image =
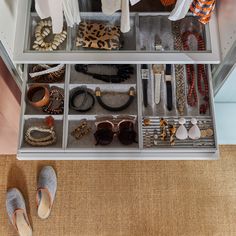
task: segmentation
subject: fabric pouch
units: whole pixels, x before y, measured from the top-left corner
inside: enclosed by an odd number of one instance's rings
[[[90,48],[96,49],[113,50],[117,50],[121,48],[121,44],[120,40],[121,34],[120,27],[118,26],[110,25],[102,23],[91,23],[81,22],[79,25],[78,30],[78,34],[76,44],[77,47]]]

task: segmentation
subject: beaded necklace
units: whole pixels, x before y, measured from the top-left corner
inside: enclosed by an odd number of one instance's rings
[[[199,110],[200,114],[204,114],[206,113],[209,106],[209,93],[208,80],[205,65],[201,64],[197,64],[197,80],[198,92],[202,95],[204,102],[200,105],[200,109]],[[194,106],[196,106],[198,100],[197,93],[195,85],[195,72],[194,65],[190,64],[186,65],[187,74],[187,78],[189,86],[189,89],[187,97],[188,104],[193,107]],[[204,41],[201,35],[196,32],[192,32],[188,31],[182,34],[182,36],[183,46],[184,50],[188,51],[190,50],[189,41],[189,37],[193,35],[196,39],[198,44],[198,51],[205,51],[206,49]],[[204,90],[202,87],[202,81],[204,85]]]

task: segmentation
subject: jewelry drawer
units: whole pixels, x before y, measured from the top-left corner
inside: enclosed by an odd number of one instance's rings
[[[173,109],[170,113],[166,108],[165,93],[165,88],[162,84],[161,106],[156,106],[153,101],[154,80],[150,64],[149,67],[150,77],[148,83],[148,96],[149,106],[146,110],[143,105],[143,91],[140,65],[132,65],[134,72],[129,79],[117,84],[104,82],[93,78],[91,76],[76,71],[74,65],[69,64],[65,66],[65,77],[59,82],[50,84],[42,83],[41,85],[60,88],[64,90],[64,108],[62,114],[53,114],[55,130],[57,138],[56,142],[49,146],[32,146],[26,142],[26,132],[29,127],[41,126],[49,115],[38,108],[33,107],[27,100],[27,92],[31,84],[29,74],[32,70],[33,65],[25,65],[24,72],[24,82],[22,95],[22,109],[19,141],[18,158],[26,160],[86,160],[156,160],[210,160],[218,158],[218,151],[215,125],[213,95],[210,66],[206,66],[208,75],[209,95],[209,110],[203,115],[199,113],[199,107],[195,108],[189,108],[187,104],[185,112],[181,117],[177,112],[176,104],[175,76],[173,72],[172,82]],[[110,144],[105,146],[95,144],[94,134],[97,129],[96,123],[98,118],[105,120],[112,116],[112,120],[122,120],[131,119],[136,122],[133,128],[136,133],[136,142],[130,145],[123,145],[120,141],[116,134]],[[70,107],[70,95],[72,90],[77,87],[88,88],[94,95],[98,86],[103,94],[104,91],[109,93],[104,95],[103,102],[112,106],[116,106],[124,104],[127,100],[127,92],[132,86],[135,90],[135,97],[128,108],[120,112],[114,112],[103,109],[95,98],[95,104],[91,110],[83,113],[74,111]],[[170,124],[174,124],[178,129],[178,118],[183,117],[186,119],[186,128],[189,130],[192,126],[190,122],[192,118],[198,119],[198,125],[201,130],[211,129],[214,134],[209,137],[201,138],[197,140],[188,139],[183,141],[175,139],[175,145],[171,145],[169,141],[170,135],[167,130],[168,139],[165,142],[160,139],[161,130],[160,123],[160,119],[163,118]],[[87,124],[91,129],[90,133],[77,140],[72,134],[74,130],[78,127],[83,120],[87,120]],[[153,130],[157,130],[158,136],[157,146],[145,147],[145,132],[148,131],[152,136],[150,139],[153,143]],[[91,65],[91,68],[100,73],[107,74],[112,74],[114,70],[113,66]],[[144,119],[149,119],[150,124],[144,127]]]

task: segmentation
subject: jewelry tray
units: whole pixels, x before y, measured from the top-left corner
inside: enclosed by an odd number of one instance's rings
[[[115,50],[109,51],[117,53],[127,51],[136,52],[155,52],[155,36],[158,35],[162,41],[164,50],[162,53],[170,52],[174,52],[173,41],[173,37],[171,21],[168,20],[168,14],[162,13],[130,13],[130,23],[131,29],[128,33],[122,34],[121,38],[122,44],[122,48],[119,50]],[[34,34],[35,28],[40,19],[37,13],[31,13],[28,20],[29,20],[27,28],[24,52],[43,53],[51,53],[49,54],[64,52],[70,53],[71,52],[89,52],[87,53],[96,52],[107,52],[104,50],[90,49],[76,46],[76,41],[78,29],[77,25],[72,28],[66,26],[66,22],[64,22],[64,28],[67,32],[67,39],[61,44],[57,50],[44,52],[36,51],[32,49],[33,43],[35,39]],[[181,32],[188,30],[197,31],[203,38],[206,43],[206,51],[201,51],[201,53],[212,52],[212,47],[210,37],[210,30],[208,25],[201,25],[196,18],[189,14],[185,19],[181,20]],[[120,13],[116,13],[111,16],[107,16],[100,12],[81,12],[81,20],[89,23],[92,22],[97,22],[112,25],[120,25]],[[196,44],[190,52],[198,52]],[[194,45],[195,41],[190,38],[191,43]],[[48,36],[48,39],[52,39],[52,36]]]
[[[137,157],[142,156],[145,160],[145,157],[150,158],[154,157],[160,153],[164,156],[170,153],[174,155],[178,152],[185,153],[186,156],[192,153],[197,156],[201,153],[207,153],[211,156],[217,152],[217,146],[215,126],[212,97],[213,98],[210,72],[210,68],[206,65],[208,72],[209,86],[210,108],[207,114],[203,115],[198,114],[198,107],[193,109],[186,106],[184,117],[187,122],[186,124],[187,130],[190,126],[190,121],[192,117],[196,118],[198,121],[199,128],[211,128],[214,132],[214,136],[193,141],[189,139],[183,141],[177,140],[175,145],[171,146],[168,140],[164,141],[160,141],[160,126],[159,122],[160,118],[164,118],[169,122],[173,124],[178,124],[178,113],[175,104],[175,78],[173,74],[172,82],[173,104],[173,109],[170,113],[165,107],[165,89],[163,80],[162,82],[162,90],[161,103],[157,106],[152,103],[153,99],[153,76],[150,64],[149,66],[150,72],[150,78],[148,82],[149,107],[146,110],[143,105],[142,90],[142,84],[140,71],[142,66],[134,64],[135,72],[130,79],[118,84],[111,84],[96,80],[87,75],[75,71],[74,66],[68,64],[66,67],[65,77],[64,81],[60,83],[48,84],[50,86],[56,86],[64,89],[65,100],[64,101],[64,115],[53,115],[58,141],[53,145],[46,147],[32,147],[25,142],[24,136],[27,128],[36,124],[39,122],[43,123],[44,118],[49,115],[33,107],[26,101],[25,97],[29,83],[29,75],[32,65],[25,65],[24,72],[24,80],[22,102],[22,117],[21,121],[19,150],[18,157],[26,157],[32,155],[43,157],[48,156],[58,156],[78,157],[83,158],[100,156],[103,160],[106,156],[119,157],[124,156]],[[69,94],[72,89],[78,86],[86,86],[94,91],[96,87],[100,87],[101,91],[114,91],[118,92],[114,97],[106,101],[114,105],[118,105],[117,101],[121,103],[127,100],[127,96],[119,95],[119,92],[128,92],[130,87],[136,88],[136,97],[131,106],[122,112],[114,113],[104,110],[96,101],[93,109],[87,113],[77,113],[69,109]],[[138,136],[138,142],[128,146],[121,145],[116,136],[110,145],[106,146],[96,146],[94,140],[93,134],[95,130],[94,122],[97,116],[111,116],[116,117],[121,115],[134,116],[137,120],[137,125],[136,129]],[[78,125],[81,119],[87,119],[92,128],[92,133],[84,137],[79,141],[74,138],[71,133]],[[149,148],[145,148],[143,144],[143,137],[146,130],[152,130],[157,128],[159,137],[157,146]],[[143,126],[143,118],[149,118],[151,122],[150,126]],[[102,67],[101,71],[105,74],[110,74],[110,68]],[[96,64],[95,68],[101,67]]]

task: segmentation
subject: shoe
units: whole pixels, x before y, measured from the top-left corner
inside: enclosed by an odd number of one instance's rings
[[[52,206],[54,201],[57,188],[57,178],[56,174],[54,170],[51,166],[45,166],[40,172],[38,182],[38,186],[37,190],[36,199],[38,211],[38,216],[42,219],[47,219],[49,216],[51,212]]]
[[[25,201],[20,191],[16,188],[12,188],[7,191],[6,198],[6,208],[10,221],[15,228],[19,235],[20,236],[32,236],[32,229],[29,222],[26,210]]]

